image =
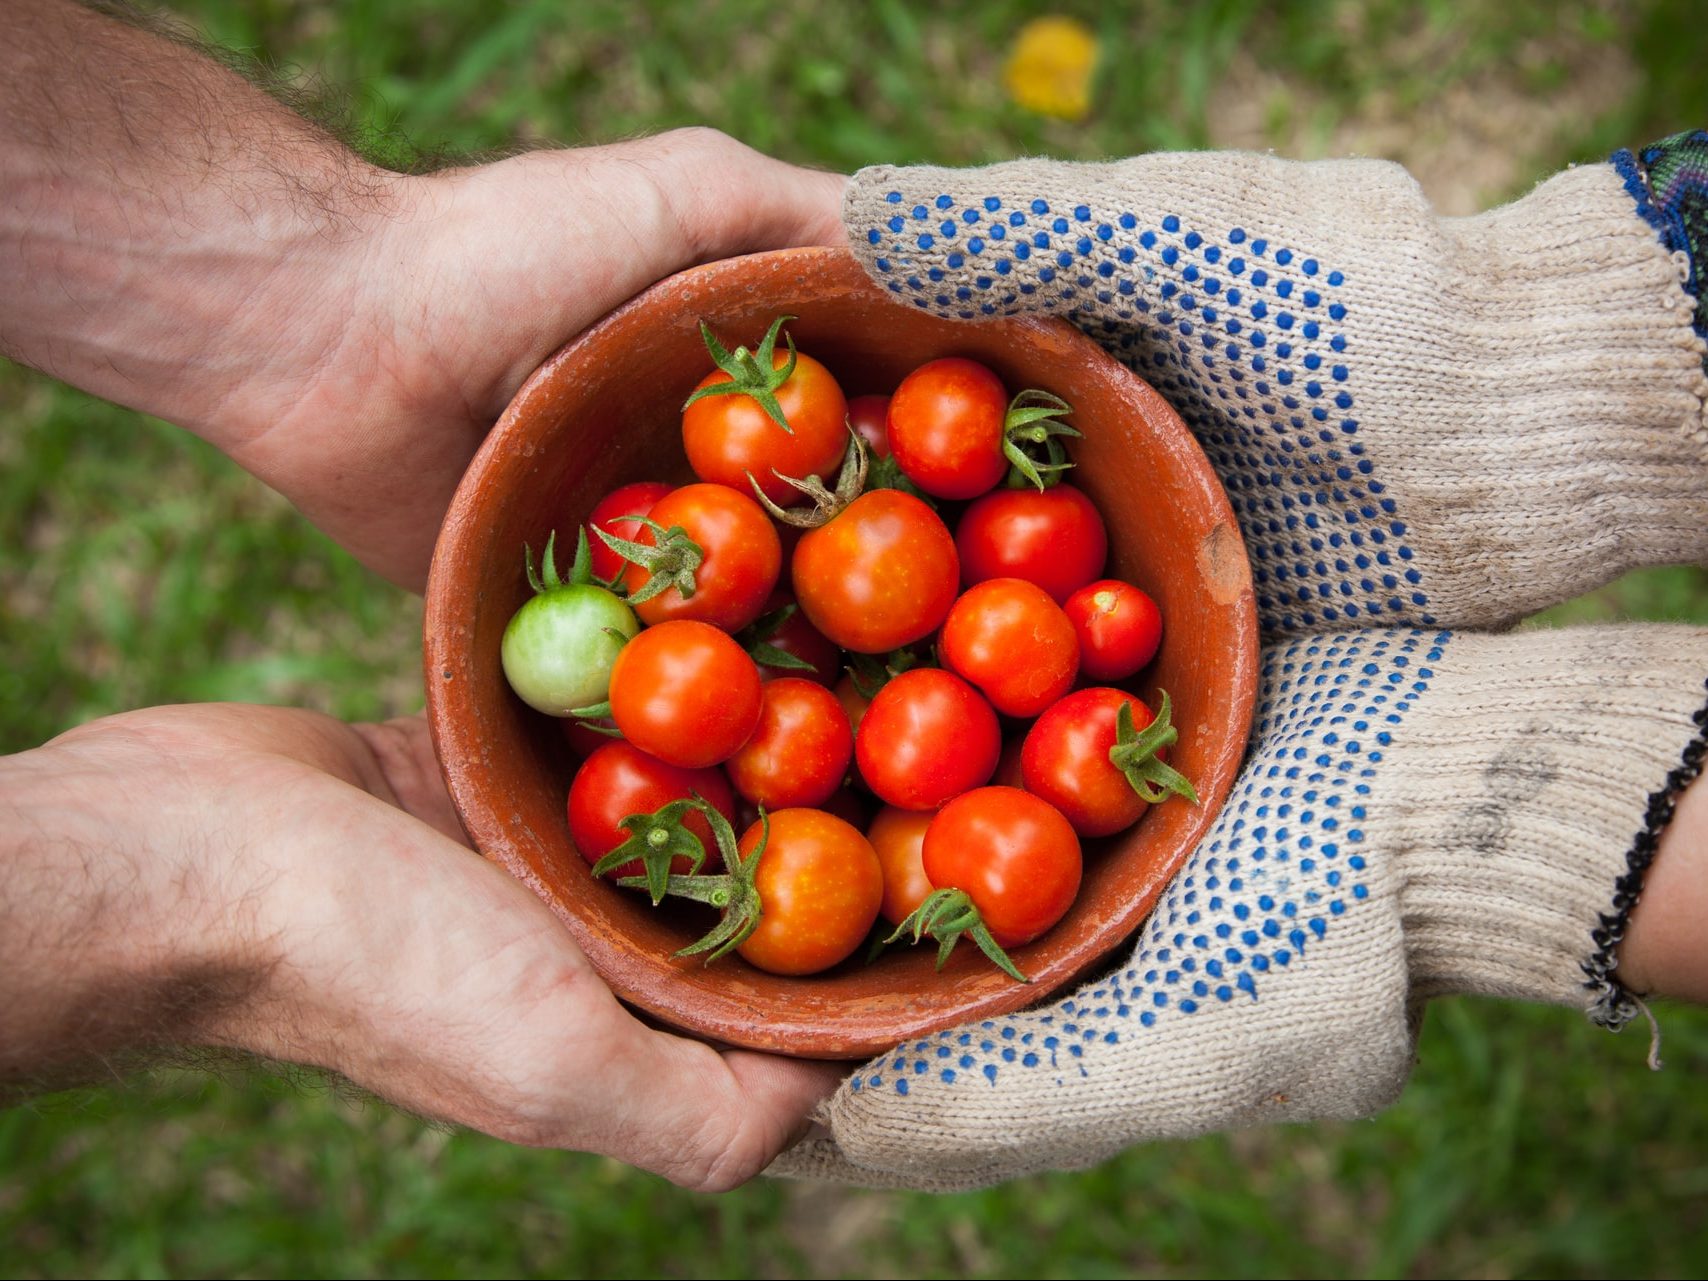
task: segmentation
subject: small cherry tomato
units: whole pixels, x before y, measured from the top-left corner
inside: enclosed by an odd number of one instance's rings
[[[1121,681],[1144,668],[1153,659],[1161,642],[1162,614],[1150,596],[1134,585],[1105,578],[1082,588],[1069,597],[1063,609],[1074,626],[1080,645],[1080,667],[1082,676],[1095,682]]]
[[[691,402],[683,412],[683,442],[691,468],[699,478],[748,493],[750,474],[768,498],[782,506],[800,502],[804,495],[777,477],[829,476],[834,473],[847,447],[847,403],[841,388],[825,366],[811,356],[798,352],[793,373],[774,390],[775,400],[790,428],[786,431],[772,419],[752,396],[740,392],[712,395]],[[731,374],[720,368],[703,379],[694,390],[732,383]],[[769,367],[779,371],[787,364],[787,352],[771,351]]]
[[[867,837],[876,852],[883,872],[884,890],[880,913],[892,925],[899,926],[935,888],[924,872],[922,854],[925,831],[935,816],[932,812],[909,811],[885,806],[872,821],[867,830]]]
[[[893,678],[871,699],[856,738],[856,753],[861,777],[876,795],[895,807],[916,810],[933,810],[962,792],[987,782],[996,766],[1001,746],[997,718],[989,703],[970,685],[955,674],[936,668],[914,668]]]
[[[757,619],[781,572],[781,544],[768,514],[751,498],[721,484],[694,484],[677,489],[655,503],[648,518],[666,530],[678,525],[699,549],[703,560],[692,572],[693,593],[687,597],[676,584],[632,606],[642,622],[650,626],[672,619],[693,619],[733,633]],[[632,564],[625,576],[631,601],[642,594],[653,578],[648,569]],[[635,541],[656,549],[660,535],[649,526]]]
[[[801,678],[783,677],[764,684],[761,718],[751,737],[725,763],[734,788],[748,800],[771,809],[821,805],[835,793],[844,781],[853,750],[853,736],[846,716],[834,694],[821,685]]]
[[[1004,478],[1010,464],[1003,451],[1008,395],[1000,379],[985,366],[964,358],[945,358],[926,363],[907,374],[891,398],[887,420],[887,433],[891,451],[904,474],[926,492],[945,499],[970,499],[988,491]]]
[[[555,534],[549,538],[537,575],[530,557],[524,556],[534,593],[511,617],[500,640],[501,667],[513,691],[529,706],[558,718],[606,699],[610,675],[626,641],[641,629],[631,607],[615,593],[585,580],[590,558],[566,580],[560,578],[555,565]]]
[[[686,769],[668,764],[622,741],[610,740],[589,756],[576,775],[567,798],[570,836],[584,859],[592,865],[626,841],[630,834],[619,825],[625,817],[652,813],[671,802],[688,798],[696,792],[730,821],[736,816],[729,783],[718,768]],[[706,818],[690,810],[683,824],[699,839],[708,859],[699,869],[703,873],[716,872],[723,863]],[[616,868],[611,877],[640,876],[645,869],[637,858]],[[681,855],[672,861],[671,871],[685,874],[690,870],[690,859]]]
[[[654,504],[676,487],[664,482],[642,481],[622,486],[605,496],[593,509],[587,522],[592,574],[607,582],[612,582],[628,563],[621,556],[601,541],[593,531],[599,528],[616,537],[634,540],[644,527],[637,518],[647,516]]]
[[[865,940],[877,916],[883,894],[883,876],[876,853],[864,835],[842,819],[815,809],[785,809],[770,815],[766,845],[759,858],[755,881],[762,909],[759,925],[737,950],[750,964],[776,975],[805,975],[825,970],[851,955]],[[761,839],[764,827],[756,823],[744,833],[737,847],[744,858],[750,855]]]
[[[993,578],[1018,577],[1039,586],[1059,604],[1101,574],[1107,555],[1107,533],[1102,519],[1086,494],[1069,485],[1061,484],[1045,490],[1003,490],[985,495],[963,513],[955,535],[964,584],[970,585]]]
[[[609,681],[612,718],[627,740],[637,747],[672,764],[693,768],[711,766],[729,758],[747,741],[760,720],[763,687],[755,663],[728,634],[702,622],[675,619],[644,630],[620,650]]]
[[[1082,872],[1081,848],[1071,825],[1051,804],[1027,792],[1005,787],[982,787],[955,798],[933,817],[924,837],[922,860],[924,872],[934,887],[960,889],[968,894],[997,943],[1006,949],[1038,938],[1065,915],[1077,894]]]
[[[1079,661],[1077,636],[1066,614],[1041,588],[1018,578],[997,578],[973,585],[956,601],[944,623],[939,645],[945,665],[977,686],[999,712],[1013,717],[1034,718],[1072,688]]]
[[[803,535],[792,558],[791,579],[797,600],[815,628],[842,648],[863,653],[884,653],[922,639],[939,627],[955,598],[960,574],[953,541],[939,516],[917,498],[897,490],[874,490],[861,495],[825,524]]]
[[[1027,735],[1022,753],[1022,772],[1026,790],[1054,804],[1082,837],[1111,835],[1135,823],[1149,807],[1126,772],[1110,758],[1111,749],[1118,747],[1118,716],[1123,705],[1129,707],[1134,731],[1144,731],[1155,718],[1150,708],[1134,695],[1110,687],[1092,687],[1069,694],[1040,716]],[[1136,769],[1158,775],[1156,785],[1169,790],[1181,790],[1168,779],[1180,777],[1164,765],[1150,766],[1141,762]]]

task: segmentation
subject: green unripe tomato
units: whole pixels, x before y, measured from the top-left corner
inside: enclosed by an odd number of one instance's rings
[[[591,584],[567,583],[547,588],[525,603],[508,622],[501,644],[502,666],[513,690],[534,709],[562,718],[573,709],[599,704],[607,699],[610,671],[622,646],[641,629],[630,606],[607,589]]]

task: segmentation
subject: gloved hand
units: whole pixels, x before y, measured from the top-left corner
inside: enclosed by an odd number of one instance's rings
[[[855,243],[875,277],[921,307],[965,317],[1047,309],[1071,318],[1159,386],[1193,427],[1223,477],[1250,548],[1264,626],[1271,635],[1409,622],[1425,628],[1299,635],[1266,651],[1253,753],[1222,814],[1115,970],[1053,1005],[912,1042],[858,1069],[825,1111],[832,1138],[788,1153],[776,1171],[946,1190],[1099,1161],[1133,1142],[1269,1121],[1364,1116],[1394,1098],[1408,1073],[1423,999],[1448,992],[1480,992],[1575,1004],[1615,1026],[1635,1009],[1612,975],[1613,956],[1658,832],[1702,760],[1708,631],[1632,626],[1498,637],[1446,629],[1498,625],[1644,564],[1704,558],[1703,343],[1693,331],[1688,255],[1670,251],[1640,213],[1660,217],[1634,170],[1599,166],[1564,173],[1517,203],[1474,219],[1437,220],[1403,170],[1373,161],[1301,165],[1250,155],[1158,155],[1109,166],[1016,163],[973,172],[864,170],[844,206]]]
[[[1296,163],[1246,153],[1156,154],[1109,165],[1024,161],[975,170],[869,168],[856,175],[843,205],[853,247],[875,279],[915,306],[967,319],[1025,311],[1058,313],[1099,340],[1160,390],[1190,424],[1221,475],[1247,540],[1264,625],[1273,632],[1380,624],[1498,626],[1602,584],[1633,566],[1702,560],[1708,549],[1702,482],[1705,451],[1703,341],[1692,331],[1686,257],[1669,253],[1612,164],[1565,171],[1515,203],[1476,217],[1438,219],[1408,173],[1387,161]]]

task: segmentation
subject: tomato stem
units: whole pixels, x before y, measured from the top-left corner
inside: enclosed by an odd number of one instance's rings
[[[763,806],[758,810],[762,834],[752,853],[744,860],[740,855],[732,828],[723,815],[696,794],[691,802],[675,802],[693,807],[706,817],[723,858],[726,872],[719,875],[669,875],[662,893],[706,903],[725,913],[720,923],[700,939],[675,953],[677,957],[704,954],[707,965],[740,946],[759,926],[764,911],[756,883],[757,866],[769,840],[769,818]],[[648,884],[646,877],[624,877],[617,884],[640,888]],[[616,851],[606,858],[615,859]]]
[[[654,598],[675,586],[683,600],[692,599],[697,588],[697,572],[704,560],[704,550],[690,538],[683,526],[673,525],[667,529],[648,517],[631,517],[655,534],[654,544],[647,544],[613,535],[596,527],[595,532],[608,548],[627,561],[647,570],[649,579],[639,590],[627,595],[627,601],[632,606]]]
[[[1171,724],[1171,703],[1166,690],[1160,692],[1160,707],[1154,720],[1141,732],[1135,730],[1130,702],[1123,701],[1117,712],[1117,742],[1109,751],[1110,762],[1124,774],[1136,794],[1149,804],[1159,803],[1172,794],[1180,795],[1195,805],[1200,802],[1195,789],[1186,777],[1159,759],[1157,753],[1177,740],[1179,731]]]
[[[932,891],[883,943],[890,944],[911,931],[913,942],[917,943],[928,934],[939,943],[936,968],[941,971],[960,936],[967,934],[993,964],[1019,982],[1028,983],[1032,981],[1019,970],[991,934],[967,891],[955,888],[941,888]]]
[[[689,859],[692,872],[697,872],[705,860],[706,852],[698,836],[686,827],[684,820],[688,813],[712,808],[696,795],[692,798],[670,802],[652,813],[631,815],[621,819],[618,825],[630,834],[626,839],[594,864],[592,874],[599,877],[638,859],[644,867],[644,877],[624,878],[619,882],[638,881],[648,892],[655,906],[663,900],[675,857],[681,856]]]
[[[811,475],[803,479],[785,475],[773,468],[773,475],[813,500],[814,508],[808,513],[780,507],[765,494],[751,472],[746,473],[759,502],[775,519],[795,527],[811,529],[826,524],[864,493],[868,471],[868,457],[864,441],[849,428],[850,444],[845,453],[833,493],[817,475]]]
[[[1060,437],[1080,438],[1083,434],[1060,419],[1074,411],[1069,403],[1051,393],[1036,389],[1027,389],[1018,393],[1010,403],[1005,417],[1003,451],[1011,466],[1006,481],[1008,488],[1023,488],[1030,483],[1040,491],[1059,483],[1064,472],[1075,466],[1068,458]]]
[[[699,400],[712,396],[742,394],[752,398],[773,422],[787,434],[794,435],[775,393],[795,372],[798,356],[791,336],[784,332],[789,357],[781,367],[773,368],[775,343],[782,326],[797,317],[783,314],[774,320],[757,349],[751,352],[744,346],[738,346],[733,353],[724,346],[702,319],[699,323],[702,339],[717,366],[732,381],[700,387],[684,402],[683,411]]]

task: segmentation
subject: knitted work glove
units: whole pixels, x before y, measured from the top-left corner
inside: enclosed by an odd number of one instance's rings
[[[1497,635],[1395,630],[1302,637],[1265,653],[1254,754],[1211,833],[1163,896],[1132,952],[1110,973],[1053,1005],[916,1040],[858,1069],[827,1107],[832,1140],[802,1145],[773,1166],[774,1172],[939,1190],[982,1185],[1040,1170],[1091,1165],[1138,1141],[1283,1120],[1363,1117],[1394,1099],[1408,1074],[1424,997],[1469,991],[1587,1006],[1613,1023],[1628,1016],[1628,998],[1608,979],[1611,959],[1634,886],[1679,792],[1701,765],[1708,631],[1655,625]]]
[[[1634,565],[1703,559],[1708,523],[1704,486],[1703,341],[1692,325],[1708,138],[1691,135],[1557,177],[1514,205],[1471,219],[1437,219],[1402,169],[1373,161],[1299,165],[1253,155],[1157,155],[1108,166],[1020,163],[973,171],[867,169],[854,180],[845,208],[856,249],[876,278],[916,305],[965,318],[1041,309],[1067,316],[1144,374],[1180,409],[1220,471],[1247,538],[1264,625],[1271,635],[1361,625],[1494,626],[1588,589]],[[1635,1008],[1612,977],[1613,953],[1673,799],[1699,769],[1708,634],[1682,629],[1632,628],[1501,637],[1387,630],[1301,638],[1267,653],[1254,752],[1223,813],[1115,971],[1047,1008],[914,1042],[858,1070],[827,1108],[833,1140],[797,1148],[776,1169],[858,1182],[951,1188],[1095,1162],[1137,1141],[1275,1120],[1368,1115],[1401,1089],[1424,997],[1461,990],[1573,1003],[1617,1027]]]
[[[855,250],[875,278],[915,305],[960,318],[1049,310],[1070,319],[1147,377],[1184,415],[1220,472],[1248,543],[1260,610],[1270,633],[1376,624],[1495,626],[1595,587],[1633,566],[1703,560],[1708,547],[1703,343],[1695,333],[1684,222],[1652,201],[1632,158],[1564,172],[1513,204],[1473,218],[1439,219],[1403,168],[1378,160],[1298,164],[1252,153],[1156,154],[1104,166],[1028,160],[972,170],[868,168],[855,177],[844,208]]]

